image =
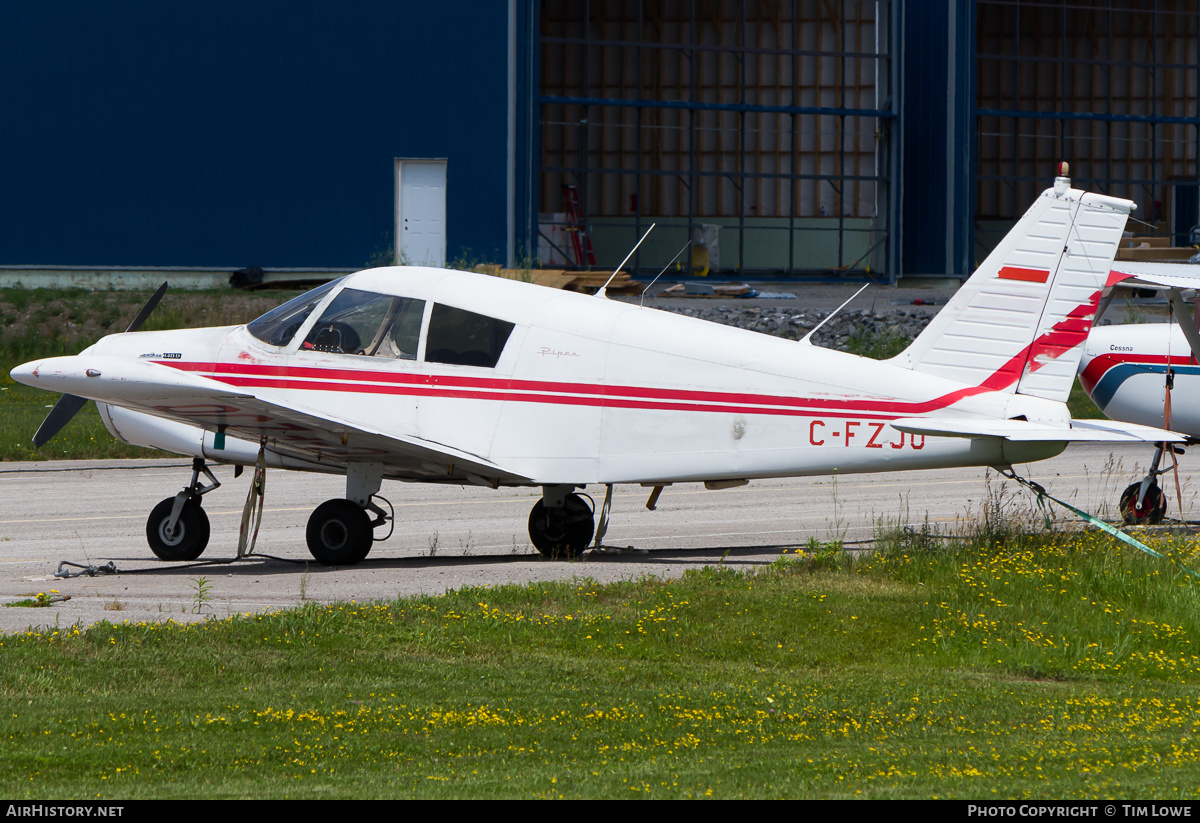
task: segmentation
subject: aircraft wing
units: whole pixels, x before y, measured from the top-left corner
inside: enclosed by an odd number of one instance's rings
[[[1111,271],[1115,274],[1126,276],[1115,284],[1124,287],[1155,289],[1200,289],[1200,265],[1181,263],[1129,262],[1117,261],[1112,264]]]
[[[292,403],[263,398],[248,390],[160,364],[114,357],[83,355],[45,359],[13,370],[12,377],[27,385],[77,396],[179,422],[257,443],[265,436],[269,449],[301,459],[339,465],[355,462],[383,462],[386,476],[430,482],[481,483],[488,485],[529,484],[529,479],[507,470],[482,457],[427,440],[385,432]]]
[[[1110,283],[1117,274],[1126,276],[1114,285],[1125,287],[1161,289],[1165,291],[1176,323],[1183,333],[1194,356],[1200,362],[1200,334],[1198,325],[1181,294],[1182,290],[1200,290],[1200,265],[1163,263],[1133,263],[1124,262],[1113,264]]]
[[[1070,428],[1021,420],[1003,419],[935,417],[931,418],[903,418],[891,421],[890,425],[901,431],[930,436],[959,437],[996,437],[1011,441],[1076,442],[1184,442],[1186,437],[1167,430],[1110,420],[1071,420]]]

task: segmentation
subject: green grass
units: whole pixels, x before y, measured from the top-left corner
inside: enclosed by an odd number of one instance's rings
[[[879,554],[856,561],[833,546],[789,554],[753,575],[709,566],[670,583],[650,578],[600,586],[588,580],[481,588],[382,603],[322,605],[192,624],[104,624],[2,637],[0,782],[9,797],[853,797],[1068,798],[1128,796],[1195,799],[1200,791],[1200,612],[1196,586],[1173,568],[1092,536],[1029,535],[994,522],[970,540],[948,541],[920,532],[886,534]]]
[[[860,325],[846,342],[845,350],[852,354],[879,360],[889,359],[903,352],[912,342],[913,338],[894,326],[887,326],[870,333],[864,325]]]
[[[70,423],[52,440],[40,449],[35,449],[31,438],[59,396],[20,385],[9,377],[6,370],[0,378],[0,461],[17,461],[63,459],[136,458],[164,456],[164,453],[123,444],[115,440],[103,425],[94,403],[89,401]]]
[[[1073,384],[1067,404],[1072,417],[1078,419],[1107,419],[1103,413],[1091,400],[1084,391],[1077,379]]]

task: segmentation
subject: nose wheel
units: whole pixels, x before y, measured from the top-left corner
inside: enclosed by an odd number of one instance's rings
[[[161,559],[169,561],[191,561],[200,557],[207,545],[210,535],[209,520],[198,499],[185,501],[178,516],[172,525],[172,513],[177,498],[171,497],[163,500],[154,507],[148,519],[146,528],[147,540],[152,552]]]
[[[1133,525],[1155,525],[1161,523],[1166,510],[1166,499],[1160,487],[1153,482],[1146,489],[1144,495],[1140,495],[1143,483],[1139,482],[1130,485],[1122,494],[1119,504],[1119,509],[1125,523]]]
[[[1170,471],[1170,469],[1159,469],[1166,449],[1171,448],[1173,462],[1175,454],[1182,454],[1183,450],[1177,446],[1159,443],[1146,477],[1141,481],[1132,484],[1123,492],[1119,501],[1119,510],[1125,523],[1132,525],[1155,525],[1162,522],[1166,509],[1166,497],[1156,482],[1157,477]]]
[[[146,524],[147,541],[152,552],[161,559],[175,562],[196,560],[203,553],[209,541],[210,533],[209,520],[201,505],[201,496],[221,486],[201,458],[194,458],[191,483],[173,497],[164,499],[152,509]],[[209,481],[207,485],[200,480],[202,474]]]

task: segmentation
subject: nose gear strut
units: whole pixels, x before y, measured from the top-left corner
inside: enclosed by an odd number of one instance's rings
[[[189,484],[172,498],[166,498],[154,507],[147,521],[146,532],[150,549],[161,559],[173,561],[188,561],[197,559],[206,548],[209,538],[209,522],[201,504],[202,496],[222,485],[207,467],[203,458],[194,458],[192,478]],[[201,482],[201,474],[208,480],[208,485]]]

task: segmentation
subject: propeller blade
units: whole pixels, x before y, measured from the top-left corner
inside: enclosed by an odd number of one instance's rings
[[[126,330],[127,333],[137,331],[156,307],[166,293],[168,286],[168,282],[164,282],[156,291],[142,308]]]
[[[55,436],[85,404],[87,400],[81,397],[65,394],[58,401],[44,420],[34,436],[33,441],[35,447],[39,448]]]
[[[58,401],[43,421],[33,438],[34,448],[39,448],[53,438],[78,412],[87,402],[86,398],[65,394]],[[163,282],[135,317],[127,329],[126,333],[137,331],[143,324],[164,296],[168,288],[168,282]]]

